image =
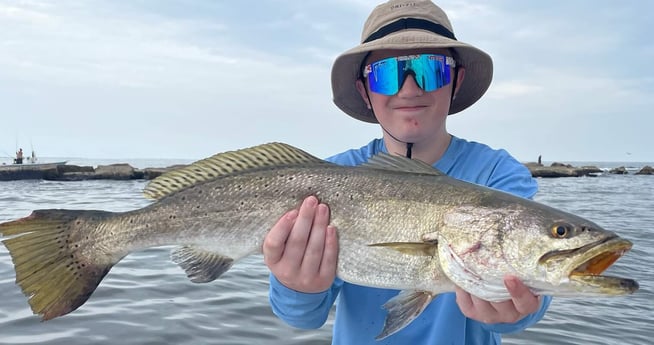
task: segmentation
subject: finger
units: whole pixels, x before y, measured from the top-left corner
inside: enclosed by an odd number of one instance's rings
[[[336,228],[332,226],[328,226],[325,238],[325,247],[323,252],[323,256],[320,268],[319,274],[323,279],[327,279],[332,280],[336,275],[337,268],[338,246],[338,236],[337,238]]]
[[[496,317],[493,319],[493,323],[503,322],[508,323],[512,323],[516,322],[524,316],[517,310],[512,300],[502,302],[497,302],[493,303],[489,302],[490,305],[494,310]]]
[[[467,317],[484,323],[494,323],[498,316],[497,310],[492,306],[490,302],[480,299],[457,287],[456,290],[456,301],[463,314]]]
[[[471,299],[474,306],[474,316],[471,317],[486,324],[500,322],[501,315],[495,307],[494,303],[489,302],[474,296],[471,296]]]
[[[264,262],[268,265],[276,264],[281,258],[283,256],[286,242],[298,215],[298,210],[291,210],[281,217],[271,229],[266,236],[262,247],[262,251],[264,255]]]
[[[329,208],[324,204],[317,205],[308,240],[300,270],[305,274],[314,275],[318,273],[322,259],[324,250],[326,231],[327,226],[329,222]]]
[[[287,260],[291,266],[300,267],[304,256],[316,209],[318,202],[314,196],[310,196],[305,199],[300,207],[298,215],[287,240],[283,260]]]
[[[504,280],[505,285],[511,296],[515,309],[523,315],[530,314],[536,312],[540,306],[540,301],[539,297],[533,294],[529,288],[520,281],[517,277],[511,276],[507,276]]]
[[[474,308],[474,304],[472,300],[472,296],[469,293],[458,287],[456,287],[456,301],[461,311],[464,315],[468,317],[472,317],[471,313],[473,312]]]

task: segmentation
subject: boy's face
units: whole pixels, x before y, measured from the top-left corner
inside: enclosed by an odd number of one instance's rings
[[[357,81],[357,88],[364,102],[370,106],[382,127],[400,141],[416,143],[428,141],[435,136],[447,134],[445,124],[449,111],[452,93],[452,81],[448,84],[431,92],[425,91],[419,87],[414,78],[411,74],[406,79],[396,95],[389,96],[370,91],[368,82]],[[440,54],[451,56],[450,52],[446,49],[412,49],[410,50],[381,50],[372,52],[363,64],[366,65],[390,57],[424,54]],[[461,84],[463,77],[463,69],[459,69],[461,72],[457,81],[457,87]],[[452,80],[454,79],[454,68],[451,69]]]

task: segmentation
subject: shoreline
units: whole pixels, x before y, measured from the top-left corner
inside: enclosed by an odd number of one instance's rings
[[[121,163],[106,165],[99,165],[95,168],[91,166],[83,166],[53,163],[34,165],[27,164],[17,165],[0,165],[0,181],[6,181],[36,179],[60,181],[105,180],[151,180],[168,171],[187,166],[186,164],[175,165],[162,168],[151,168],[137,169],[126,163]],[[533,177],[549,178],[568,177],[597,176],[605,174],[626,175],[654,175],[654,168],[647,165],[633,172],[633,169],[628,169],[623,166],[605,171],[595,166],[586,166],[576,167],[568,164],[556,163],[547,166],[534,162],[522,163],[529,169]]]

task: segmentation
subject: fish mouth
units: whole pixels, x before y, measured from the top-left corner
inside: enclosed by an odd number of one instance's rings
[[[628,251],[632,248],[632,244],[630,241],[616,237],[612,237],[592,244],[587,245],[576,250],[583,253],[580,258],[581,259],[589,258],[575,268],[571,273],[571,275],[599,275],[603,272]]]
[[[633,293],[639,288],[638,284],[635,280],[623,278],[600,275],[623,255],[631,249],[633,244],[630,241],[614,236],[595,242],[591,243],[576,249],[556,251],[548,253],[541,257],[540,262],[563,262],[570,260],[566,266],[570,268],[568,276],[571,283],[581,286],[589,286],[601,290],[602,294],[616,295]]]

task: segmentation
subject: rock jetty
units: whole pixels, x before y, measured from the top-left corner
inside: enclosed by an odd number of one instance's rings
[[[38,179],[58,181],[70,181],[93,180],[105,179],[106,180],[124,180],[143,179],[150,180],[170,170],[185,166],[186,165],[177,165],[164,168],[155,168],[137,169],[128,164],[122,163],[121,164],[101,165],[96,167],[88,166],[81,166],[65,164],[45,164],[30,166],[28,163],[22,166],[10,165],[0,166],[0,181],[20,180],[29,179]]]
[[[524,164],[530,171],[533,177],[543,177],[547,178],[558,177],[570,177],[593,176],[604,173],[604,171],[595,166],[590,166],[574,167],[572,165],[554,162],[549,167],[538,163],[530,162]]]
[[[595,166],[587,166],[575,167],[571,165],[556,162],[548,166],[533,162],[525,163],[524,164],[530,171],[533,177],[570,177],[593,176],[597,176],[603,174],[625,175],[630,174],[630,169],[633,173],[633,168],[629,168],[622,166],[611,169],[607,171],[600,169]],[[654,169],[650,166],[645,166],[633,174],[636,175],[654,175]]]
[[[162,168],[153,168],[137,169],[126,163],[107,165],[100,165],[96,167],[64,164],[42,164],[33,166],[26,164],[22,166],[10,165],[0,165],[0,181],[36,179],[59,181],[104,180],[129,180],[140,179],[151,180],[170,170],[180,168],[187,165],[178,165]],[[534,177],[552,178],[559,177],[569,177],[596,176],[607,173],[612,174],[630,174],[624,166],[605,171],[595,166],[586,166],[576,167],[568,164],[556,163],[547,166],[534,162],[524,163]],[[633,174],[638,175],[654,175],[654,168],[646,166]]]

